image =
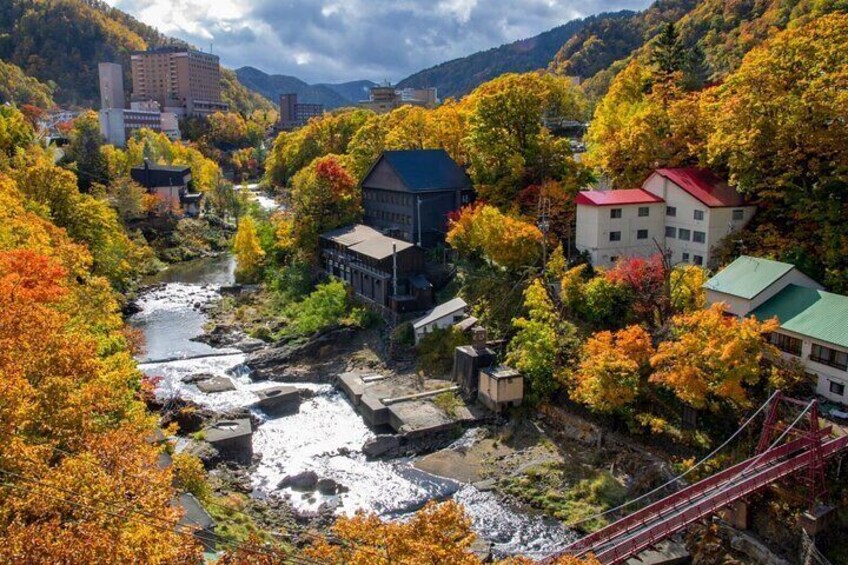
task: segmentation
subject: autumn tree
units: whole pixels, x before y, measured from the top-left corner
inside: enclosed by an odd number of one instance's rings
[[[573,376],[573,387],[570,392],[572,398],[599,412],[611,412],[623,409],[634,403],[644,389],[650,369],[650,359],[654,351],[650,335],[641,326],[633,325],[615,332],[603,331],[594,334],[586,341],[581,350],[579,366],[575,369]]]
[[[680,400],[695,407],[717,409],[724,400],[738,407],[747,407],[749,400],[749,388],[760,383],[767,374],[762,365],[765,358],[778,356],[774,348],[763,337],[778,327],[775,320],[760,322],[753,318],[739,319],[725,315],[723,304],[715,304],[710,308],[676,316],[672,321],[671,338],[660,343],[651,359],[651,364],[654,369],[651,382],[671,390]]]
[[[523,267],[537,266],[541,258],[542,233],[536,226],[502,213],[493,206],[485,204],[465,207],[451,220],[447,239],[448,243],[464,255],[481,257],[503,268],[510,270],[517,270]]]
[[[72,166],[77,175],[79,189],[83,192],[89,192],[93,184],[107,185],[109,181],[107,164],[101,152],[101,147],[104,143],[100,130],[100,124],[98,116],[95,112],[91,111],[83,114],[74,121],[70,137],[70,142],[65,152],[64,161]]]
[[[298,172],[293,180],[290,198],[294,227],[294,235],[299,251],[306,256],[313,256],[316,251],[319,235],[323,232],[356,222],[361,215],[361,194],[354,180],[343,165],[340,158],[333,154],[314,160],[310,165]]]
[[[561,319],[554,303],[549,294],[543,279],[537,277],[524,292],[524,304],[525,316],[517,317],[513,323],[517,332],[509,344],[506,359],[507,363],[517,369],[527,379],[530,389],[528,398],[537,402],[547,399],[560,385],[563,378],[563,372],[568,370],[575,356],[578,343],[575,327],[570,323]]]
[[[804,25],[781,32],[770,41],[748,53],[739,69],[703,101],[705,115],[709,117],[711,129],[706,145],[712,166],[728,169],[730,182],[741,191],[754,196],[762,208],[758,221],[764,234],[758,246],[765,247],[764,238],[783,239],[778,255],[787,258],[814,257],[825,283],[838,291],[848,289],[848,260],[844,251],[848,238],[846,192],[848,181],[848,120],[844,119],[848,97],[848,52],[843,48],[848,31],[848,14],[833,14],[817,18]]]
[[[241,218],[234,240],[233,249],[236,259],[236,275],[238,280],[245,282],[256,282],[259,276],[265,254],[260,244],[255,221],[250,215]]]

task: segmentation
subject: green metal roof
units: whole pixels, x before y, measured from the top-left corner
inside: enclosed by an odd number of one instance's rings
[[[848,297],[820,290],[790,284],[751,313],[762,321],[777,317],[783,329],[828,343],[848,348]]]
[[[705,283],[703,288],[746,299],[752,299],[795,267],[793,265],[767,259],[747,256],[741,256],[734,261]]]

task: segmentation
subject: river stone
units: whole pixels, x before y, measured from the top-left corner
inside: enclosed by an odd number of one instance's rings
[[[317,485],[317,491],[324,495],[333,495],[350,491],[347,487],[338,483],[334,480],[329,478],[323,478],[318,480]]]
[[[193,384],[202,381],[211,379],[215,377],[215,375],[208,373],[197,373],[182,377],[181,382],[185,384]]]
[[[362,448],[362,452],[369,458],[375,458],[388,453],[399,448],[400,446],[400,440],[398,436],[392,435],[379,435],[365,442]]]
[[[497,483],[494,479],[486,479],[473,483],[473,487],[482,492],[494,491]]]
[[[313,471],[305,471],[295,475],[291,475],[286,477],[278,484],[278,488],[290,488],[293,490],[303,492],[311,492],[316,489],[318,482],[318,475]]]
[[[196,382],[195,384],[200,391],[208,394],[213,393],[217,393],[236,390],[236,388],[232,381],[229,378],[218,376],[212,378]]]

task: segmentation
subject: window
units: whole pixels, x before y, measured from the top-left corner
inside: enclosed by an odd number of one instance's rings
[[[690,239],[690,235],[691,233],[689,229],[680,228],[678,231],[678,238],[682,240],[689,241]]]
[[[612,241],[621,241],[621,232],[619,231],[614,231],[609,233],[609,240]]]
[[[801,356],[802,342],[800,339],[776,332],[772,332],[769,337],[769,341],[780,350],[793,355]]]
[[[639,229],[641,230],[637,230],[637,239],[639,240],[643,240],[648,239],[648,230],[646,229]]]
[[[693,234],[693,242],[700,243],[704,243],[705,241],[705,233],[700,231],[694,231]]]
[[[735,221],[742,221],[744,218],[744,210],[742,209],[734,209],[732,212],[732,220]]]
[[[682,252],[682,258],[683,262],[689,262],[690,258],[690,254],[688,252],[684,252],[683,254]]]
[[[694,255],[693,257],[693,261],[695,265],[702,266],[703,264],[703,257],[699,255]]]
[[[674,227],[667,226],[665,229],[665,236],[669,238],[676,238],[676,228]]]
[[[836,350],[823,346],[817,344],[813,344],[810,356],[810,360],[826,365],[841,369],[842,370],[848,370],[848,353]]]
[[[702,210],[694,210],[694,220],[702,221],[704,218],[704,211]]]
[[[622,209],[620,208],[612,208],[610,211],[610,218],[613,219],[617,219],[622,217]]]
[[[638,216],[641,217],[648,217],[650,213],[650,211],[649,207],[639,207],[638,212]]]
[[[845,386],[846,385],[832,381],[829,381],[829,389],[830,393],[841,396],[844,396]]]
[[[668,216],[675,217],[676,215],[676,207],[671,206],[667,206],[666,209],[666,215]]]

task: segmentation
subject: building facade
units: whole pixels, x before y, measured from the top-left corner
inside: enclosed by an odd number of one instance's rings
[[[780,327],[768,337],[771,343],[781,351],[785,358],[799,362],[807,372],[814,376],[816,383],[816,393],[834,402],[848,404],[848,322],[848,297],[824,291],[820,285],[789,264],[758,258],[744,256],[737,259],[705,284],[707,304],[724,303],[728,312],[741,317],[752,316],[762,321],[776,319]]]
[[[137,130],[145,128],[158,132],[162,131],[162,114],[158,111],[126,109],[122,108],[109,108],[100,110],[99,114],[101,134],[105,137],[107,143],[120,147],[124,147],[128,138]]]
[[[157,49],[133,53],[131,57],[133,87],[132,100],[155,100],[164,111],[172,112],[178,115],[208,115],[215,112],[228,110],[228,105],[222,101],[221,94],[219,57],[194,50],[172,47],[166,47]]]
[[[426,310],[433,306],[433,287],[423,274],[425,257],[423,250],[407,242],[389,237],[368,226],[357,224],[323,233],[320,238],[320,253],[322,268],[329,275],[347,283],[360,298],[396,313],[416,312]]]
[[[423,317],[412,322],[416,345],[425,335],[432,332],[436,329],[444,329],[456,326],[468,318],[467,311],[467,303],[461,298],[457,297],[437,306]]]
[[[298,97],[296,93],[280,94],[279,106],[280,110],[278,129],[282,131],[289,131],[304,126],[311,118],[320,116],[324,114],[324,106],[320,104],[304,103],[298,102]]]
[[[463,169],[442,149],[429,150],[385,151],[364,177],[361,183],[363,198],[364,220],[366,224],[390,236],[428,248],[434,247],[443,241],[447,230],[448,214],[471,202],[474,195],[470,180]]]
[[[160,213],[175,212],[180,211],[186,215],[194,217],[199,215],[202,198],[202,194],[194,191],[190,166],[166,166],[150,164],[146,159],[141,167],[131,167],[130,175],[132,179],[146,189],[151,194],[155,194],[160,201]]]
[[[662,199],[642,189],[609,191],[584,191],[577,195],[576,235],[575,244],[578,249],[588,252],[594,265],[607,266],[614,264],[620,256],[649,256],[659,251],[658,246],[663,244],[665,227],[664,220],[665,206]]]
[[[747,204],[739,193],[708,170],[692,168],[658,169],[648,177],[640,189],[581,191],[577,198],[577,230],[576,245],[579,250],[588,252],[597,266],[611,266],[622,255],[649,256],[661,250],[668,254],[672,263],[687,263],[705,266],[710,264],[712,250],[722,239],[744,227],[754,215],[755,207]]]
[[[122,65],[114,63],[102,62],[98,64],[99,76],[99,82],[101,101],[101,109],[125,108],[126,104],[123,78]]]
[[[379,114],[383,114],[405,105],[413,105],[428,108],[435,108],[439,101],[436,87],[420,88],[409,88],[397,89],[394,85],[384,84],[369,88],[369,100],[359,102],[359,106],[373,111]]]

